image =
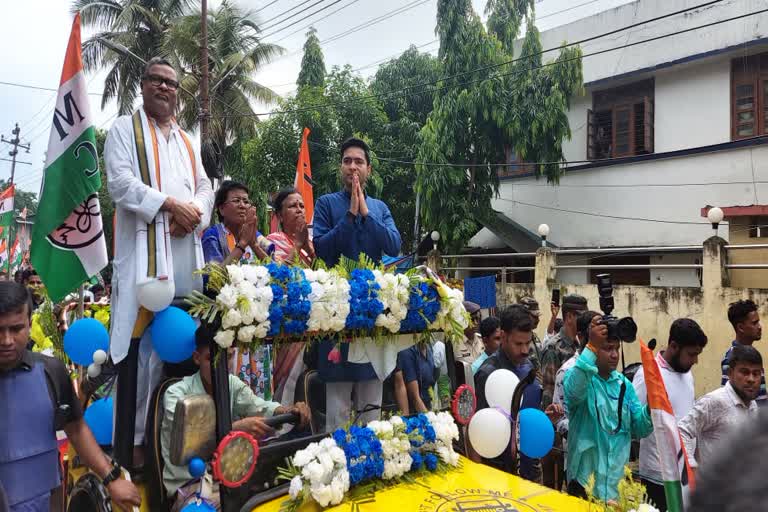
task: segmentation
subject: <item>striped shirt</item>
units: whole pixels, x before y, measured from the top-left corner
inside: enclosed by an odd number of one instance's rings
[[[733,347],[737,345],[738,342],[734,340],[730,348],[725,353],[721,363],[722,373],[721,385],[724,386],[729,381],[728,377],[729,361]],[[765,373],[764,368],[759,393],[756,401],[760,407],[768,404],[768,395],[766,392]]]

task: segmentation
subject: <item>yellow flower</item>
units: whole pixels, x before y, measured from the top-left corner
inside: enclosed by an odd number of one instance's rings
[[[100,322],[108,329],[110,321],[110,313],[108,309],[100,309],[94,314],[94,318]]]
[[[30,337],[35,343],[39,345],[43,343],[46,338],[45,334],[42,327],[40,320],[40,315],[36,313],[32,317],[32,323],[30,333]]]

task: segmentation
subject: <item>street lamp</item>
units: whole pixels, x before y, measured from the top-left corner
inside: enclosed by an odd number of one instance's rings
[[[721,223],[724,217],[724,213],[722,209],[718,207],[714,207],[709,209],[707,216],[708,219],[711,224],[716,237],[717,235],[718,228],[720,221]]]
[[[437,243],[440,239],[440,233],[437,231],[432,231],[430,236],[433,242],[433,249],[436,249]]]
[[[546,224],[542,224],[538,226],[538,233],[542,240],[542,247],[546,247],[546,239],[550,232],[550,227]]]

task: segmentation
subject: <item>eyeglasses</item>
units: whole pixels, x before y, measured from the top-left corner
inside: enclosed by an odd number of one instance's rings
[[[171,79],[152,74],[153,75],[145,75],[143,79],[147,81],[155,87],[160,87],[164,83],[168,89],[176,91],[180,85],[178,81]]]
[[[250,206],[251,205],[251,201],[247,198],[241,198],[237,197],[239,198],[234,198],[225,202],[226,203],[230,203],[237,206],[242,205],[246,206]]]

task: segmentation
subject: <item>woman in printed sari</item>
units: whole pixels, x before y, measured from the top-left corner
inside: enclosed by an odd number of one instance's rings
[[[310,237],[308,224],[305,214],[305,205],[301,195],[295,188],[288,188],[278,192],[272,201],[273,209],[280,224],[280,231],[271,234],[266,238],[275,245],[273,259],[278,262],[284,262],[288,264],[294,263],[298,254],[299,261],[305,265],[310,266],[315,256],[314,248]]]
[[[204,232],[202,243],[206,263],[217,262],[224,265],[242,263],[250,263],[257,259],[269,259],[270,245],[257,229],[258,221],[255,210],[249,198],[249,190],[244,184],[232,181],[224,181],[216,193],[214,204],[220,223],[213,225]],[[272,388],[270,380],[272,361],[270,345],[264,345],[253,351],[238,349],[234,350],[230,366],[232,373],[236,375],[251,388],[254,393],[266,400],[272,400]]]
[[[279,191],[272,201],[273,209],[280,223],[281,230],[271,234],[266,238],[275,245],[273,256],[275,261],[293,265],[297,260],[302,264],[310,266],[315,256],[307,221],[305,217],[305,207],[301,194],[292,188]],[[294,393],[297,380],[303,371],[304,367],[302,355],[305,343],[288,343],[277,347],[274,366],[273,383],[275,391],[275,400],[281,403],[294,403]]]

